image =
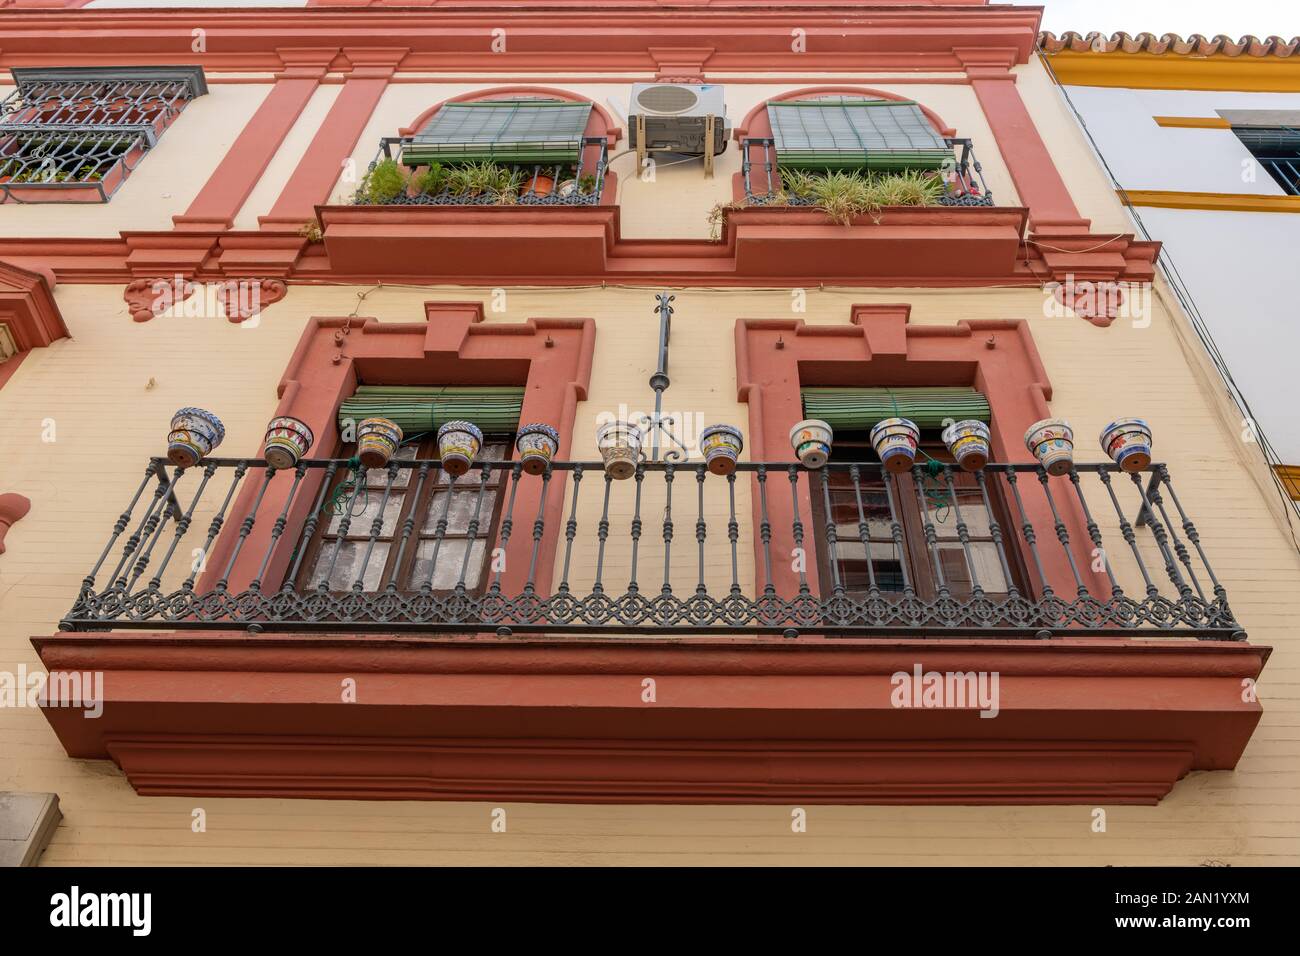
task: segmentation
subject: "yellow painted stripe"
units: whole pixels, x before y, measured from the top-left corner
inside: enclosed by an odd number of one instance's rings
[[[1291,466],[1281,465],[1275,466],[1275,470],[1291,498],[1300,501],[1300,466]]]
[[[1176,54],[1078,52],[1063,50],[1054,54],[1045,54],[1061,84],[1138,89],[1204,90],[1258,92],[1300,92],[1300,57],[1287,58],[1214,55],[1207,57],[1194,57]]]
[[[1122,202],[1127,195],[1128,205],[1151,207],[1210,210],[1258,212],[1300,213],[1300,196],[1236,194],[1150,190],[1117,190]]]
[[[1231,124],[1226,120],[1220,117],[1193,117],[1157,116],[1153,118],[1160,127],[1175,128],[1208,129],[1231,129]]]

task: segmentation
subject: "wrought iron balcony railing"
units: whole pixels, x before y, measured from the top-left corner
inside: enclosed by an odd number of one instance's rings
[[[16,70],[17,88],[0,102],[0,200],[20,202],[76,201],[106,202],[190,100],[207,89],[197,68],[142,68],[124,71],[77,68],[62,70]]]
[[[398,460],[348,486],[356,493],[340,507],[339,482],[356,460],[312,460],[280,473],[258,460],[212,459],[185,471],[154,458],[60,627],[66,630],[130,628],[300,631],[715,634],[966,637],[1173,636],[1234,641],[1245,638],[1164,465],[1130,476],[1112,465],[1078,465],[1068,476],[1051,477],[1034,465],[991,464],[973,476],[936,463],[896,477],[876,463],[833,463],[816,472],[790,463],[744,463],[724,478],[695,463],[644,462],[631,480],[610,480],[599,463],[556,462],[542,476],[527,475],[516,462],[478,462],[461,478],[448,477],[436,460]],[[423,510],[404,509],[399,499],[428,503]]]
[[[742,141],[742,170],[747,202],[758,205],[779,203],[794,206],[816,205],[816,197],[799,195],[783,187],[774,138],[749,137]],[[944,187],[937,204],[949,206],[993,206],[994,202],[982,175],[982,168],[975,156],[971,140],[962,138],[949,138],[944,141],[954,149],[952,163],[933,173]]]
[[[359,205],[530,205],[595,206],[601,202],[608,163],[608,148],[606,137],[583,137],[577,164],[565,161],[523,164],[502,162],[498,165],[509,174],[510,182],[504,187],[491,183],[440,183],[433,192],[420,189],[417,170],[402,165],[402,150],[412,142],[411,137],[384,137],[375,158],[368,168],[370,174],[382,162],[396,163],[406,184],[394,196],[376,195],[363,184],[354,195],[353,203]]]

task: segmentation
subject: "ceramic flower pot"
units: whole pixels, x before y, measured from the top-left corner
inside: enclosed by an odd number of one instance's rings
[[[886,470],[892,473],[900,473],[910,470],[914,461],[920,437],[920,431],[913,421],[902,418],[889,418],[880,422],[871,430],[870,439]]]
[[[445,422],[437,431],[437,440],[440,458],[444,469],[449,475],[458,477],[465,474],[482,446],[483,436],[481,430],[471,422],[459,420]]]
[[[539,423],[522,425],[518,430],[516,445],[523,471],[531,475],[538,475],[543,473],[558,452],[559,432],[550,425]]]
[[[967,471],[978,471],[986,465],[990,456],[991,440],[990,431],[986,423],[976,420],[963,420],[951,424],[944,429],[941,437],[961,468]]]
[[[1107,425],[1100,435],[1100,442],[1104,451],[1126,472],[1135,472],[1143,470],[1150,465],[1153,435],[1148,423],[1141,419],[1132,418],[1118,420]]]
[[[192,407],[179,409],[172,418],[168,441],[168,460],[179,467],[191,467],[212,452],[224,440],[225,428],[217,416],[203,409]]]
[[[553,177],[539,173],[530,178],[524,190],[525,194],[529,192],[539,197],[545,197],[550,195],[555,189],[555,181]]]
[[[1032,452],[1039,445],[1050,440],[1062,440],[1073,443],[1073,432],[1067,420],[1054,418],[1041,420],[1031,425],[1024,435],[1027,448]]]
[[[597,431],[597,444],[603,460],[606,473],[613,479],[624,480],[634,475],[638,464],[642,457],[641,448],[643,437],[641,430],[628,422],[614,421],[600,426]]]
[[[386,465],[402,441],[403,433],[399,425],[381,416],[360,420],[357,426],[356,436],[358,457],[365,468],[382,468]]]
[[[717,475],[728,475],[734,472],[740,454],[743,448],[743,434],[739,428],[723,424],[706,427],[701,433],[700,448],[710,472]]]
[[[832,428],[826,421],[811,419],[798,422],[790,429],[790,441],[798,460],[808,468],[822,468],[830,457],[833,436]]]
[[[1073,431],[1064,419],[1046,419],[1034,423],[1027,431],[1025,437],[1026,445],[1049,475],[1058,476],[1067,475],[1073,466]]]
[[[264,457],[270,466],[277,469],[292,469],[308,452],[314,441],[313,433],[305,423],[293,417],[284,416],[272,419],[268,425],[264,440]]]

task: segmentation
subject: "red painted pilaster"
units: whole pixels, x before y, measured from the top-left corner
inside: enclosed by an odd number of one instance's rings
[[[339,53],[339,48],[311,48],[307,49],[285,49],[277,51],[286,68],[276,76],[275,85],[185,213],[172,218],[178,229],[203,230],[230,228],[236,215],[252,191],[319,84],[333,58]]]
[[[954,51],[961,60],[992,131],[1023,205],[1029,208],[1031,227],[1037,232],[1045,231],[1060,234],[1088,233],[1089,220],[1082,218],[1021,97],[1010,69],[1017,61],[1015,50],[960,49]]]
[[[343,52],[352,65],[351,73],[305,154],[268,215],[258,218],[263,227],[279,228],[300,226],[314,219],[316,206],[327,201],[334,185],[338,180],[343,162],[351,154],[397,66],[409,50],[402,48],[345,48]]]

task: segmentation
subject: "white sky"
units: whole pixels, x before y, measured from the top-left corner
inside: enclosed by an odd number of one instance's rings
[[[1044,6],[1043,28],[1059,34],[1070,29],[1084,34],[1095,30],[1109,34],[1121,31],[1134,35],[1141,32],[1214,35],[1222,33],[1237,38],[1248,33],[1263,37],[1276,34],[1287,39],[1300,35],[1300,0],[1008,0],[1016,5]]]

